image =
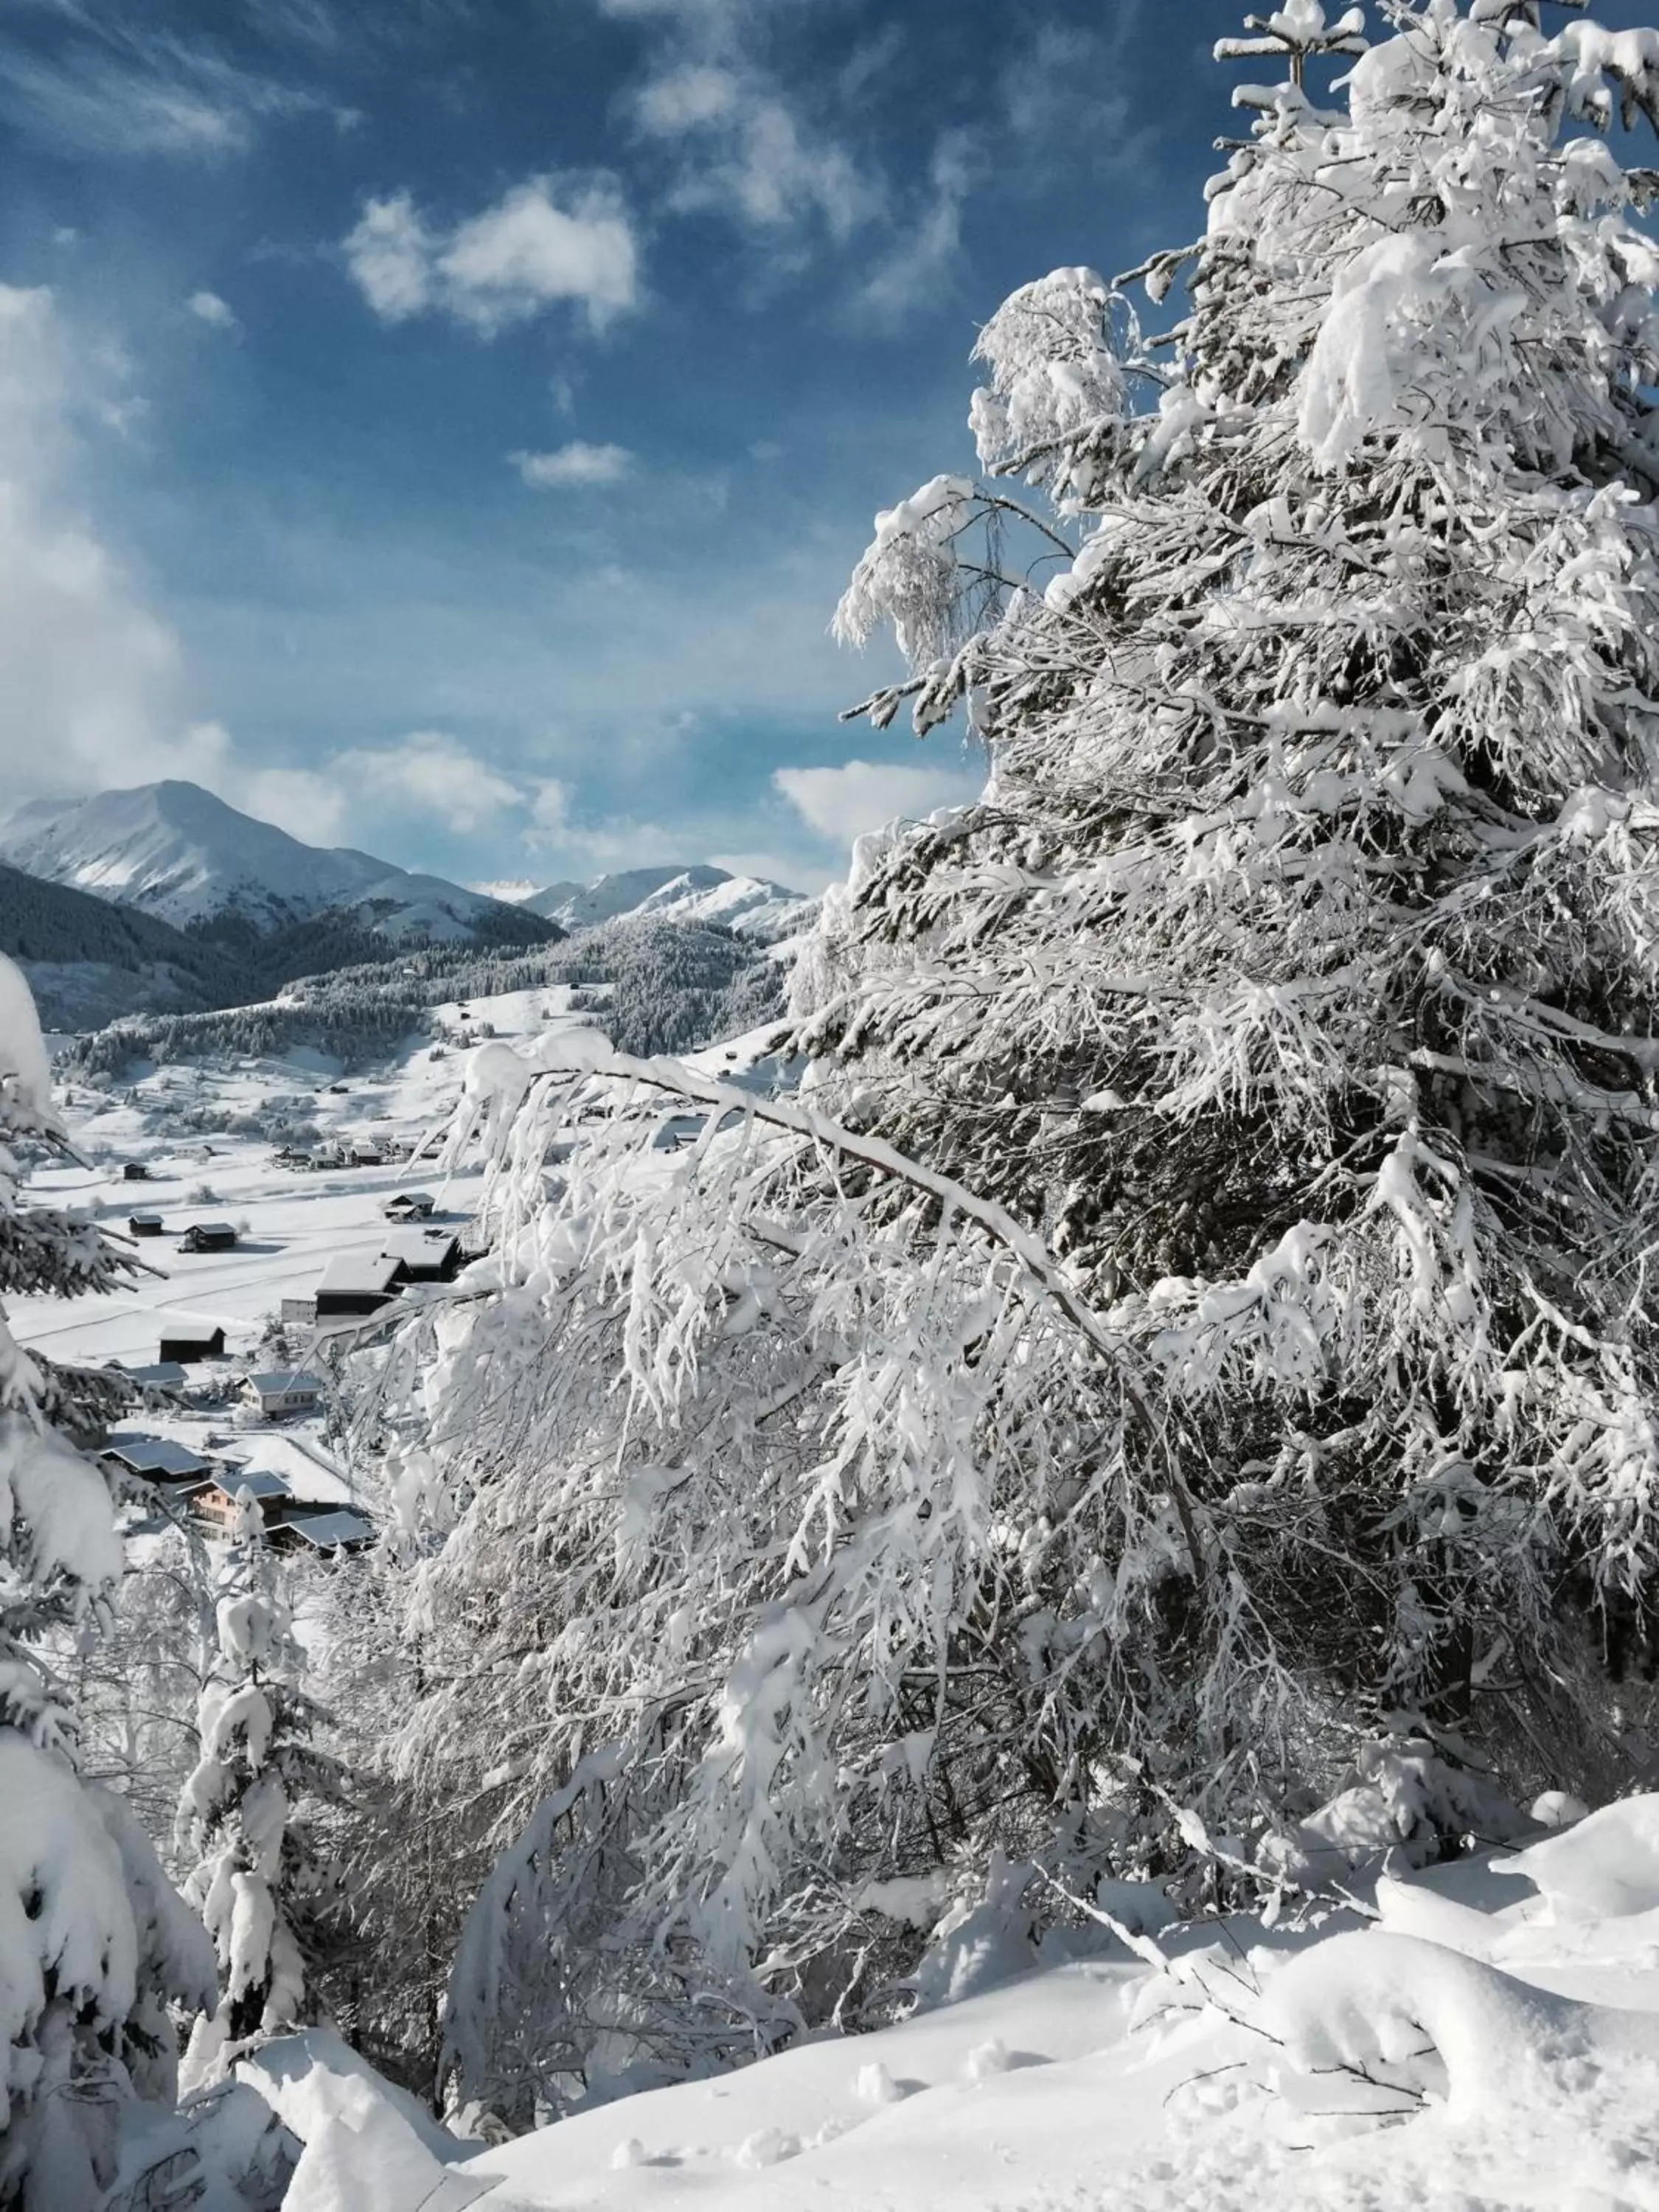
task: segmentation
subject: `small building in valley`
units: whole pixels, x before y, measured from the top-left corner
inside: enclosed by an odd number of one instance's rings
[[[384,1218],[390,1223],[401,1224],[428,1220],[434,1209],[435,1200],[431,1194],[417,1191],[399,1193],[386,1201],[382,1209]]]
[[[323,1389],[322,1378],[307,1371],[285,1370],[251,1375],[247,1388],[266,1419],[276,1419],[314,1413],[319,1405]]]
[[[110,1364],[112,1370],[144,1393],[176,1395],[182,1392],[188,1378],[185,1366],[176,1362],[155,1362],[127,1368],[117,1361]]]
[[[394,1254],[384,1253],[374,1255],[339,1255],[329,1264],[319,1283],[316,1304],[317,1320],[339,1316],[363,1316],[374,1314],[396,1297],[409,1278],[404,1261]]]
[[[239,1498],[245,1491],[250,1494],[268,1528],[284,1521],[294,1503],[291,1489],[283,1477],[268,1471],[228,1466],[222,1470],[191,1498],[194,1510],[209,1523],[220,1528],[228,1527],[234,1518]]]
[[[128,1224],[131,1234],[136,1237],[149,1237],[161,1236],[164,1230],[163,1218],[160,1212],[148,1210],[135,1212],[130,1216]]]
[[[310,1552],[324,1554],[361,1550],[374,1540],[374,1527],[360,1514],[345,1508],[323,1512],[295,1513],[271,1531],[272,1547],[290,1552]]]
[[[226,1251],[236,1249],[238,1239],[234,1227],[228,1223],[217,1221],[191,1224],[180,1241],[180,1249],[193,1254]]]
[[[139,1435],[118,1434],[110,1438],[100,1454],[100,1462],[113,1474],[169,1486],[209,1478],[214,1474],[211,1462],[177,1440]]]
[[[210,1330],[181,1323],[173,1331],[160,1337],[158,1358],[163,1364],[172,1363],[183,1366],[223,1356],[225,1350],[225,1329],[220,1325]]]
[[[136,1161],[128,1161],[123,1166],[123,1180],[131,1182],[149,1181],[149,1171],[144,1164]]]
[[[384,1242],[384,1255],[399,1261],[406,1271],[407,1279],[412,1282],[451,1281],[459,1268],[461,1250],[459,1235],[447,1229],[410,1226],[388,1231]]]

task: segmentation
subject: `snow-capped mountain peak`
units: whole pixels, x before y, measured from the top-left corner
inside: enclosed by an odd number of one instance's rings
[[[336,911],[387,936],[454,939],[477,936],[511,912],[498,902],[434,877],[415,874],[354,848],[318,848],[241,812],[195,784],[169,781],[79,799],[31,801],[0,828],[0,857],[32,875],[99,895],[183,927],[232,915],[264,932]]]

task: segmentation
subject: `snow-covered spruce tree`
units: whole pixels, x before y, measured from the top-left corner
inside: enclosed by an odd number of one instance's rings
[[[198,2002],[211,1989],[211,1962],[200,1934],[121,1797],[83,1781],[76,1770],[76,1722],[56,1660],[90,1634],[123,1564],[111,1498],[102,1475],[67,1439],[97,1419],[76,1376],[29,1356],[15,1343],[0,1310],[0,2206],[34,2211],[94,2202],[113,2177],[123,2115],[137,2099],[172,2102],[176,2051],[167,2005]],[[121,1254],[89,1224],[23,1197],[30,1164],[64,1151],[64,1133],[52,1103],[49,1067],[27,986],[10,961],[0,957],[0,1295],[45,1291],[66,1296],[116,1287],[131,1271]]]
[[[222,1992],[216,2016],[199,2024],[190,2054],[197,2081],[213,2080],[250,2039],[301,2024],[307,2016],[307,1970],[337,1903],[338,1876],[314,1838],[307,1814],[338,1800],[343,1784],[339,1763],[313,1741],[324,1715],[299,1686],[301,1657],[257,1504],[246,1492],[239,1498],[228,1548],[216,1590],[218,1654],[198,1711],[201,1756],[180,1796],[178,1830],[180,1854],[197,1860],[185,1892],[198,1906],[217,1954]]]
[[[1176,1847],[1176,1806],[1251,1838],[1329,1791],[1357,1748],[1399,1718],[1478,1744],[1504,1774],[1612,1787],[1630,1771],[1603,1673],[1649,1621],[1659,1463],[1647,1261],[1659,1232],[1659,554],[1653,245],[1630,217],[1648,179],[1621,170],[1600,127],[1659,106],[1659,42],[1498,0],[1399,0],[1369,51],[1363,17],[1294,0],[1238,43],[1291,76],[1243,95],[1259,121],[1212,190],[1206,237],[1143,271],[1155,301],[1188,274],[1174,328],[1147,339],[1119,289],[1064,270],[1014,295],[986,327],[974,422],[993,484],[939,477],[884,517],[842,610],[847,636],[894,624],[915,673],[868,704],[932,730],[964,704],[993,768],[979,804],[866,842],[796,975],[809,1088],[764,1107],[665,1067],[629,1068],[549,1040],[540,1075],[494,1047],[474,1060],[471,1107],[495,1156],[500,1277],[438,1322],[423,1409],[464,1510],[418,1592],[436,1656],[408,1757],[432,1792],[465,1788],[514,1851],[483,1897],[454,1988],[456,2061],[475,2092],[535,2040],[501,1994],[526,1921],[610,1933],[571,1944],[546,2047],[636,2044],[679,2066],[857,2006],[896,1961],[944,1866]],[[661,1084],[716,1106],[699,1148],[643,1171],[635,1107]],[[1382,1776],[1396,1829],[1477,1824],[1474,1805],[1415,1753]],[[588,1133],[549,1205],[544,1162],[600,1086],[622,1109]],[[1351,62],[1343,107],[1316,109],[1313,78]]]

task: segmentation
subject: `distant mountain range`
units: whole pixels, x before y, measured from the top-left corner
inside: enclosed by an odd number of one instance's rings
[[[181,928],[209,929],[220,935],[271,934],[328,915],[386,939],[470,942],[545,942],[550,933],[526,925],[526,911],[434,877],[413,874],[354,848],[314,848],[188,782],[167,781],[70,801],[37,800],[24,806],[0,828],[0,858],[29,874],[119,902]]]
[[[608,922],[630,920],[720,927],[758,944],[777,943],[806,927],[815,901],[781,885],[707,866],[661,866],[544,887],[499,884],[500,897],[407,871],[354,848],[314,848],[187,782],[167,781],[72,801],[32,801],[0,826],[0,948],[24,966],[48,1027],[82,1030],[139,1012],[194,1013],[258,1002],[295,979],[384,961],[411,944],[498,948],[544,945]]]
[[[764,879],[733,875],[718,867],[701,865],[659,866],[601,875],[589,883],[558,882],[519,902],[522,908],[542,916],[572,933],[614,920],[636,915],[683,922],[713,923],[765,943],[781,940],[805,927],[816,910],[816,902],[805,895]]]

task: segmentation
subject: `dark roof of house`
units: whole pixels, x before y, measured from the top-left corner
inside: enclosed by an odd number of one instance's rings
[[[252,1388],[262,1396],[301,1392],[320,1394],[324,1387],[321,1378],[309,1372],[298,1370],[253,1374],[248,1379]]]
[[[358,1514],[343,1508],[325,1512],[296,1517],[287,1524],[293,1533],[303,1537],[320,1549],[331,1548],[338,1545],[367,1542],[375,1534],[372,1524]]]
[[[185,1445],[170,1439],[118,1436],[112,1438],[105,1448],[106,1455],[115,1458],[133,1473],[146,1476],[162,1474],[171,1478],[210,1472],[210,1462]]]

